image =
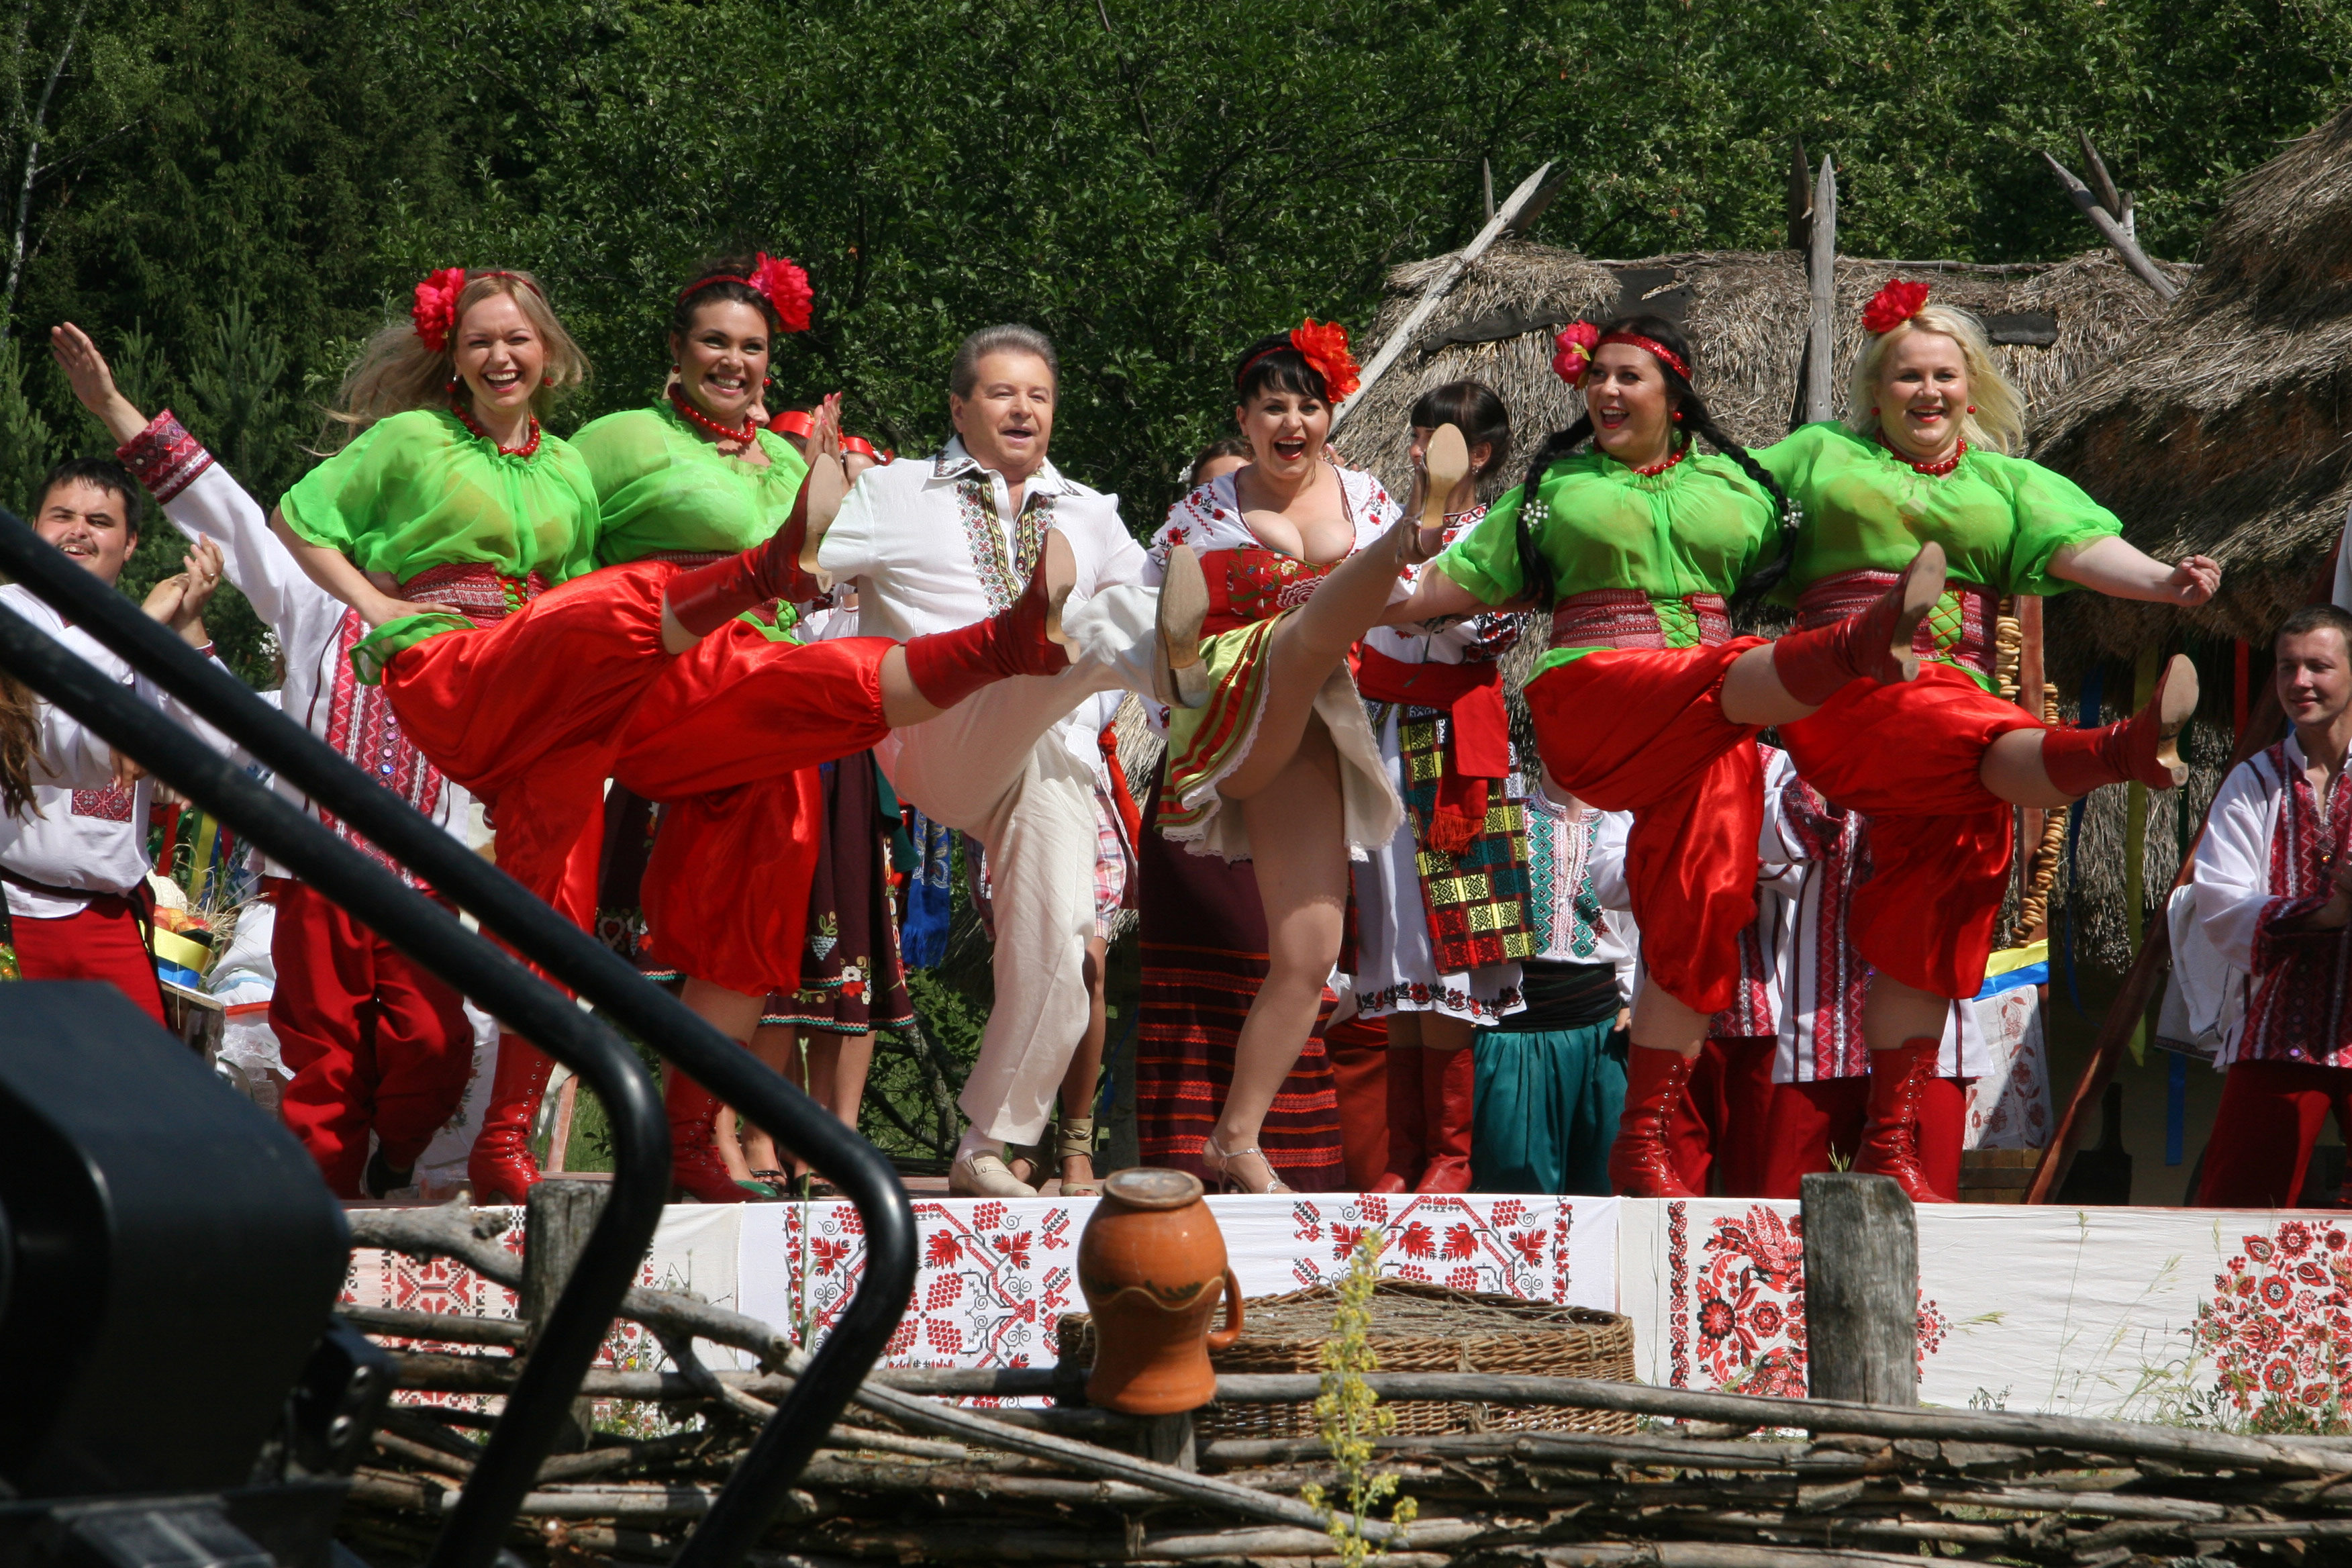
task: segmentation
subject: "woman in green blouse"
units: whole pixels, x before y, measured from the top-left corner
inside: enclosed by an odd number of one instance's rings
[[[772,643],[734,618],[792,584],[805,533],[823,531],[803,489],[786,530],[702,567],[650,559],[591,571],[601,527],[598,495],[583,455],[539,425],[552,397],[586,378],[587,364],[529,274],[446,268],[418,284],[410,320],[381,330],[345,381],[336,417],[357,434],[287,493],[272,525],[312,580],[356,610],[373,630],[352,652],[365,679],[381,679],[404,732],[445,774],[471,790],[496,816],[501,868],[580,925],[593,921],[595,831],[606,777],[642,777],[654,798],[701,794],[784,774],[872,746],[892,725],[920,722],[997,678],[1066,668],[1067,653],[1045,635],[1073,574],[1066,552],[1046,559],[1025,597],[1000,617],[925,641],[926,688],[915,686],[905,648],[883,639],[844,639],[814,649]],[[469,1164],[477,1201],[520,1197],[538,1175],[526,1136],[550,1064],[523,1041],[503,1037],[489,1114]]]
[[[1943,588],[1940,555],[1930,546],[1861,616],[1775,641],[1730,636],[1726,599],[1737,591],[1761,592],[1792,518],[1774,479],[1718,427],[1692,385],[1693,352],[1673,323],[1644,314],[1563,331],[1555,368],[1581,389],[1587,413],[1538,451],[1523,485],[1499,500],[1480,524],[1440,556],[1393,622],[1532,601],[1553,614],[1551,646],[1526,689],[1549,782],[1587,805],[1633,813],[1625,873],[1648,975],[1634,1003],[1626,1103],[1610,1170],[1621,1194],[1691,1196],[1673,1165],[1667,1131],[1714,1014],[1729,1004],[1738,976],[1738,935],[1753,919],[1763,784],[1755,739],[1761,727],[1798,720],[1850,680],[1902,682],[1913,672],[1912,628]]]
[[[1915,1101],[1935,1068],[1950,1004],[1979,991],[2010,872],[2011,805],[2061,808],[2101,785],[2136,781],[2163,790],[2185,775],[2171,742],[2198,701],[2194,667],[2176,656],[2140,715],[2098,730],[2053,730],[1994,693],[1993,633],[2002,595],[2061,594],[2074,586],[2158,604],[2200,605],[2218,588],[2220,567],[2202,556],[2167,565],[2122,541],[2117,519],[2063,476],[2009,452],[2022,444],[2023,401],[1995,363],[1980,326],[1963,311],[1927,304],[1927,285],[1894,281],[1868,304],[1863,319],[1871,334],[1854,365],[1847,422],[1808,425],[1756,457],[1804,511],[1780,595],[1797,607],[1799,626],[1832,624],[1882,593],[1892,574],[1926,543],[1942,547],[1950,586],[1916,634],[1921,677],[1899,689],[1856,683],[1832,695],[1813,717],[1780,729],[1797,771],[1834,805],[1865,815],[1873,874],[1854,893],[1852,929],[1874,972],[1863,1022],[1873,1064],[1870,1109],[1854,1169],[1895,1176],[1917,1201],[1947,1201],[1927,1187],[1916,1158]]]

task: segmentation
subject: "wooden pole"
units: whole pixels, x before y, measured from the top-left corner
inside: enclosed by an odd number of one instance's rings
[[[1814,184],[1808,248],[1811,299],[1808,343],[1805,356],[1804,420],[1810,424],[1832,418],[1834,405],[1832,379],[1834,348],[1836,225],[1837,189],[1832,161],[1824,155]]]
[[[2053,157],[2044,152],[2042,155],[2074,203],[2119,256],[2127,267],[2167,302],[2176,298],[2179,289],[2156,267],[2116,216],[2109,213],[2087,187]]]
[[[1918,1263],[1914,1205],[1891,1177],[1844,1173],[1806,1174],[1801,1184],[1809,1396],[1884,1405],[1916,1406]]]
[[[1791,162],[1788,174],[1786,205],[1788,247],[1801,254],[1808,251],[1810,244],[1810,221],[1812,209],[1811,174],[1801,137],[1793,139]]]
[[[1428,288],[1408,316],[1386,339],[1370,364],[1362,371],[1358,390],[1340,404],[1334,416],[1329,437],[1335,439],[1349,416],[1411,343],[1465,271],[1525,215],[1529,222],[1549,198],[1543,184],[1552,165],[1548,162],[1520,184],[1479,233]]]
[[[2136,227],[2129,194],[2119,191],[2086,131],[2078,131],[2078,139],[2086,164],[2090,185],[2102,205],[2117,222],[2124,232],[2136,239]]]
[[[1493,221],[1496,210],[1491,160],[1482,156],[1481,169],[1483,206],[1485,220],[1489,223]]]
[[[546,1178],[531,1187],[526,1200],[525,1251],[519,1311],[534,1342],[577,1265],[610,1189],[610,1183]],[[587,1399],[576,1400],[551,1451],[576,1452],[586,1449],[593,1431],[593,1406]]]

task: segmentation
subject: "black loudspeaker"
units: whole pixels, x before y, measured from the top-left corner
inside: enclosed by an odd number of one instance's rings
[[[47,1557],[39,1542],[70,1516],[80,1552],[135,1562],[157,1531],[182,1542],[159,1555],[236,1560],[185,1520],[272,1511],[261,1495],[285,1480],[288,1448],[320,1449],[350,1378],[336,1370],[373,1349],[329,1331],[348,1262],[348,1227],[310,1159],[278,1121],[219,1081],[198,1058],[109,985],[80,983],[0,984],[0,1563]],[[385,1381],[380,1362],[359,1378],[370,1426]],[[339,1484],[304,1483],[301,1513],[340,1496]],[[169,1497],[174,1508],[136,1522],[124,1506]]]

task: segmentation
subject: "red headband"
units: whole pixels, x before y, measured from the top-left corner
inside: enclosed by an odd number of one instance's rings
[[[434,271],[415,287],[411,314],[415,333],[428,350],[438,354],[446,348],[448,335],[457,321],[458,299],[472,278],[506,278],[520,283],[545,299],[535,281],[525,274],[501,269],[486,270],[469,275],[467,268],[453,267]]]
[[[786,410],[771,419],[767,428],[780,435],[806,438],[813,429],[814,416],[804,410]]]
[[[1286,349],[1297,351],[1324,380],[1327,402],[1336,405],[1355,392],[1360,384],[1360,368],[1350,353],[1346,328],[1336,322],[1317,323],[1310,316],[1287,334],[1287,342],[1261,352],[1244,362],[1235,377],[1237,386],[1257,363]]]
[[[1646,352],[1687,381],[1691,379],[1689,368],[1681,357],[1658,341],[1637,333],[1620,330],[1604,335],[1591,322],[1579,321],[1558,334],[1552,366],[1560,378],[1572,384],[1580,382],[1590,368],[1598,347],[1613,343],[1628,344]]]
[[[1861,318],[1864,329],[1874,335],[1882,335],[1916,315],[1926,306],[1930,289],[1928,283],[1891,279],[1864,306]]]
[[[887,455],[877,450],[868,439],[856,435],[844,434],[840,438],[841,450],[845,454],[855,453],[865,456],[878,462],[886,462],[889,459]]]
[[[806,271],[789,258],[772,258],[761,251],[750,277],[719,273],[695,280],[677,294],[679,303],[698,291],[721,283],[735,283],[748,287],[766,299],[785,331],[803,331],[810,326],[813,292]]]

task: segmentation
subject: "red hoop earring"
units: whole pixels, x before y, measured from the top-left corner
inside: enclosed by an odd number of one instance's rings
[[[448,395],[454,397],[459,395],[461,384],[461,378],[454,375],[447,382],[446,388]]]
[[[551,388],[554,383],[551,373],[543,373],[542,379],[542,386]]]

